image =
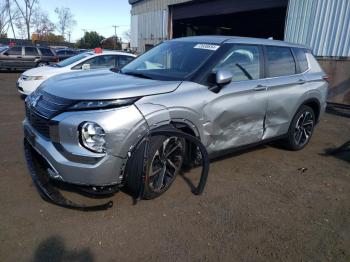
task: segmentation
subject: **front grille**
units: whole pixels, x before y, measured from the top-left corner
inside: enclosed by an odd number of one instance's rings
[[[46,138],[48,138],[50,137],[49,130],[49,120],[42,117],[36,113],[32,110],[28,108],[27,104],[26,103],[25,108],[26,116],[27,120],[33,128]]]
[[[35,129],[42,135],[47,138],[50,138],[49,129],[50,121],[52,118],[65,110],[75,102],[74,100],[58,97],[50,94],[44,91],[40,90],[35,92],[26,99],[25,108],[28,121],[34,129]]]
[[[42,91],[36,92],[32,95],[31,96],[28,102],[32,105],[33,105],[33,101],[36,101],[32,107],[39,114],[44,117],[48,119],[50,119],[66,109],[70,106],[75,102],[74,100],[58,97],[41,90]]]

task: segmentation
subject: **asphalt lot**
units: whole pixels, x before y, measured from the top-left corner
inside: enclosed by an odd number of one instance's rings
[[[31,181],[26,168],[22,151],[22,136],[23,102],[16,91],[15,82],[20,73],[0,73],[0,125],[2,133],[0,137],[0,179],[0,261],[350,261],[350,153],[336,157],[324,155],[326,149],[336,147],[350,139],[350,119],[327,114],[321,121],[309,146],[300,152],[289,152],[274,146],[262,146],[222,158],[211,163],[207,188],[202,196],[194,196],[185,180],[179,176],[167,193],[158,199],[140,202],[135,206],[130,196],[121,192],[113,196],[114,208],[101,212],[83,212],[65,209],[45,202],[41,199]],[[190,179],[197,179],[200,170],[194,170],[184,175]]]

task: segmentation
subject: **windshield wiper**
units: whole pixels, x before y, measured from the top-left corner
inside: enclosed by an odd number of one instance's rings
[[[142,73],[132,72],[124,72],[121,70],[120,70],[119,74],[120,73],[133,76],[147,79],[152,79],[151,77]]]

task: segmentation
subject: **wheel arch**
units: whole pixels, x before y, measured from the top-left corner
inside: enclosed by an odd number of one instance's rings
[[[314,111],[315,117],[315,121],[318,122],[320,116],[321,108],[320,102],[315,98],[311,98],[306,100],[299,106],[298,111],[300,107],[304,105],[309,106]]]

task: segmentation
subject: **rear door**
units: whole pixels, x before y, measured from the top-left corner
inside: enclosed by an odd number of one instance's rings
[[[223,87],[217,94],[204,108],[204,114],[206,119],[212,126],[210,132],[212,139],[209,149],[211,152],[220,151],[227,149],[261,141],[264,130],[264,121],[267,105],[267,100],[266,81],[263,77],[263,67],[262,48],[256,45],[230,44],[231,48],[226,53],[218,64],[213,70],[213,74],[219,69],[225,69],[231,71],[233,74],[232,82]]]
[[[267,46],[264,48],[266,60],[266,69],[268,84],[267,92],[269,97],[266,118],[266,134],[263,138],[269,138],[287,133],[291,120],[296,112],[297,107],[302,102],[303,94],[307,93],[306,83],[306,79],[302,73],[298,72],[298,65],[290,47],[271,46]]]
[[[24,50],[23,63],[24,67],[28,68],[32,68],[36,67],[38,62],[39,62],[41,57],[36,47],[25,47]]]

